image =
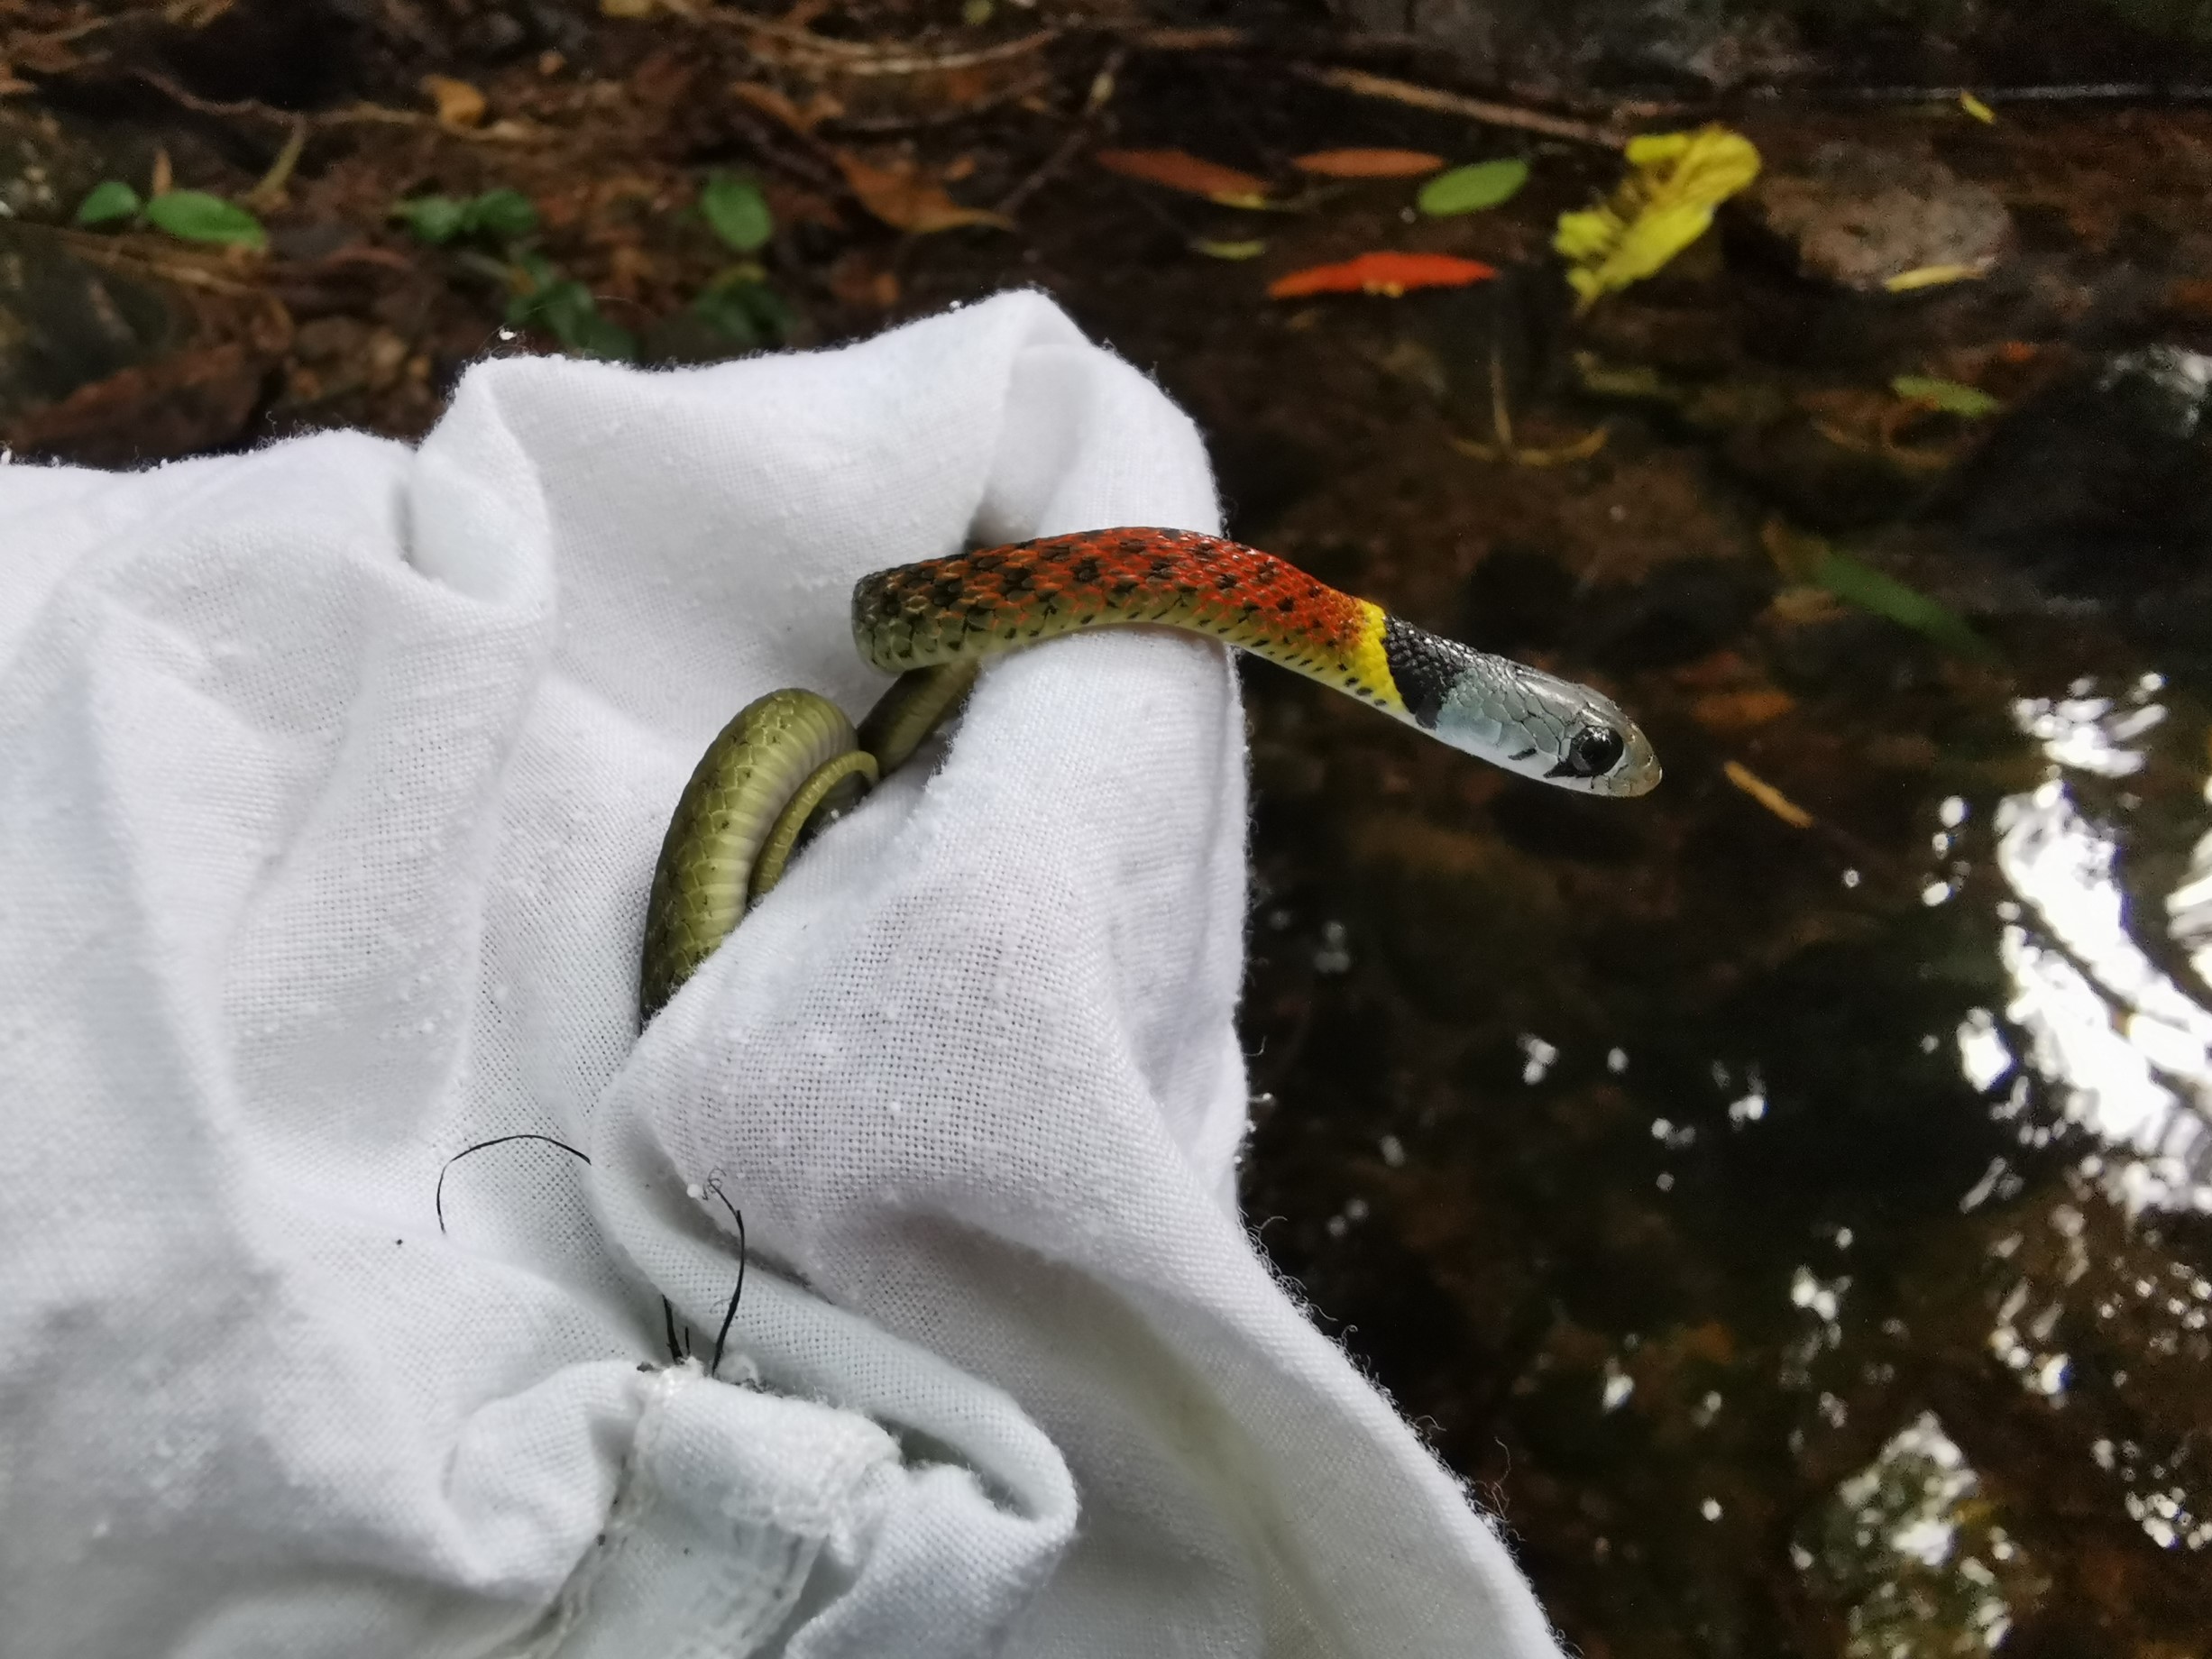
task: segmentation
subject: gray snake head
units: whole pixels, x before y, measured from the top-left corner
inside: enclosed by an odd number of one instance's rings
[[[1464,656],[1434,714],[1433,734],[1446,744],[1512,771],[1564,788],[1615,798],[1645,794],[1660,782],[1661,767],[1648,738],[1611,700],[1592,689],[1514,662],[1460,647]]]

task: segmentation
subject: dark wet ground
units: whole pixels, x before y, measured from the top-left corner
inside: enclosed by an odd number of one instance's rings
[[[1019,281],[1041,284],[1195,412],[1213,442],[1237,531],[1418,622],[1602,684],[1647,725],[1668,775],[1647,801],[1599,802],[1519,784],[1272,670],[1248,674],[1258,810],[1247,1035],[1258,1101],[1245,1196],[1263,1242],[1330,1327],[1501,1514],[1554,1618],[1585,1655],[2198,1655],[2212,1632],[2212,954],[2207,773],[2212,770],[2212,118],[2177,110],[2006,109],[1987,126],[1949,106],[1737,111],[1776,172],[1844,142],[1913,156],[2002,205],[2006,242],[1987,278],[1907,294],[1855,293],[1801,275],[1782,235],[1743,210],[1658,279],[1574,319],[1547,246],[1552,219],[1613,182],[1614,157],[1304,87],[1247,64],[1134,56],[1097,133],[1281,176],[1285,157],[1326,145],[1392,144],[1534,161],[1529,188],[1498,212],[1413,224],[1404,183],[1331,186],[1298,215],[1243,214],[1048,158],[1072,131],[1089,61],[1054,104],[909,134],[964,202],[1020,201],[1018,229],[904,238],[854,214],[825,149],[706,96],[730,64],[634,35],[582,67],[523,64],[485,79],[495,106],[574,130],[507,148],[414,127],[319,133],[271,220],[274,257],[252,268],[142,240],[118,252],[65,232],[15,231],[13,255],[117,282],[116,375],[3,387],[16,442],[108,462],[340,423],[419,432],[461,363],[499,342],[500,289],[381,223],[394,196],[512,183],[540,203],[549,251],[662,358],[725,352],[681,314],[719,254],[679,210],[710,165],[759,165],[783,229],[762,260],[805,340],[837,339]],[[265,169],[284,123],[164,117],[94,78],[54,100],[109,158],[167,142],[178,165],[240,189]],[[1374,246],[1433,248],[1499,264],[1499,282],[1436,295],[1271,304],[1269,277]],[[1908,627],[1806,580],[1815,535],[1940,607]],[[1887,389],[1898,373],[1969,382],[2007,407],[1976,420],[1912,409]],[[1493,374],[1522,446],[1557,452],[1605,426],[1595,453],[1547,466],[1473,458],[1454,438],[1496,445]],[[1251,263],[1198,257],[1190,241],[1268,240]]]

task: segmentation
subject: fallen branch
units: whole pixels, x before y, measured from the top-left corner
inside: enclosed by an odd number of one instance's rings
[[[1308,81],[1357,96],[1392,101],[1413,107],[1464,116],[1490,124],[1540,133],[1576,142],[1616,150],[1625,146],[1628,135],[1613,128],[1380,76],[1350,68],[1299,64],[1292,71]]]
[[[851,76],[915,76],[974,69],[1033,55],[1062,37],[1061,30],[1048,27],[1012,41],[984,47],[936,49],[907,41],[860,41],[835,39],[735,8],[719,7],[703,14],[705,21],[725,25],[789,49],[777,58],[794,68],[820,68]]]

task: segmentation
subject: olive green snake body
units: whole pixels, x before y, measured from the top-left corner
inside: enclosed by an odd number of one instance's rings
[[[775,691],[742,710],[711,743],[683,792],[661,847],[648,897],[640,970],[640,1018],[648,1022],[781,876],[804,837],[906,759],[964,698],[989,655],[1102,626],[1155,624],[1215,637],[1328,684],[1465,752],[1554,784],[1602,795],[1639,795],[1657,784],[1660,768],[1646,738],[1615,704],[1596,691],[1426,632],[1252,547],[1193,532],[1115,527],[1017,544],[881,571],[860,580],[852,597],[852,634],[863,659],[899,676],[857,729],[834,704],[809,691]]]

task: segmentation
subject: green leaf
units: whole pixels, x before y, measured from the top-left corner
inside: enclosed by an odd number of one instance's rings
[[[757,185],[750,181],[716,174],[702,188],[698,203],[702,215],[717,236],[733,250],[746,254],[757,252],[768,243],[775,230],[772,213]]]
[[[560,336],[564,344],[587,355],[614,362],[634,362],[638,354],[638,342],[629,332],[600,315],[595,308],[578,319],[573,330]]]
[[[544,255],[534,251],[523,251],[513,257],[513,268],[523,277],[525,285],[522,290],[525,294],[549,287],[559,280],[557,271]]]
[[[744,350],[781,343],[788,337],[795,320],[788,305],[774,289],[756,278],[746,277],[718,282],[701,293],[692,304],[694,313]]]
[[[1979,419],[2002,411],[2004,406],[2000,400],[1977,388],[1959,382],[1932,377],[1900,375],[1890,381],[1891,390],[1901,399],[1927,405],[1938,410],[1967,419]]]
[[[1814,571],[1815,582],[1846,602],[1907,627],[1956,655],[1985,662],[1996,661],[1997,652],[1958,615],[1929,597],[1843,553],[1831,548]]]
[[[1189,243],[1193,252],[1207,257],[1223,261],[1240,261],[1258,257],[1265,252],[1268,244],[1262,240],[1222,240],[1197,239]]]
[[[700,294],[693,301],[691,309],[702,320],[742,350],[751,351],[764,344],[761,333],[749,308],[733,289],[711,290]]]
[[[398,201],[391,209],[391,216],[401,220],[419,241],[435,245],[448,243],[464,231],[467,218],[467,207],[460,201],[444,196],[428,196]]]
[[[532,201],[520,192],[505,187],[481,193],[463,207],[463,229],[464,234],[485,235],[502,242],[511,242],[531,234],[537,228],[538,217]]]
[[[1960,617],[1939,602],[1834,547],[1818,535],[1794,529],[1779,518],[1770,518],[1761,531],[1760,541],[1787,581],[1821,587],[1846,602],[1909,628],[1955,654],[1987,663],[1999,661],[1999,654]]]
[[[80,205],[75,215],[75,222],[81,225],[99,225],[133,217],[139,212],[142,204],[137,193],[131,186],[120,180],[109,179],[96,186]]]
[[[147,221],[169,234],[183,241],[263,248],[267,240],[262,225],[251,213],[220,197],[200,191],[177,190],[154,197],[144,206]]]
[[[1422,213],[1434,216],[1445,216],[1487,209],[1509,200],[1523,188],[1528,175],[1528,164],[1520,159],[1500,159],[1452,169],[1429,179],[1417,195],[1417,205]]]
[[[507,323],[540,328],[574,352],[611,360],[630,362],[637,357],[638,345],[633,335],[601,316],[590,290],[582,282],[559,277],[542,256],[530,252],[517,258],[514,267],[527,286],[510,297],[505,314]]]

